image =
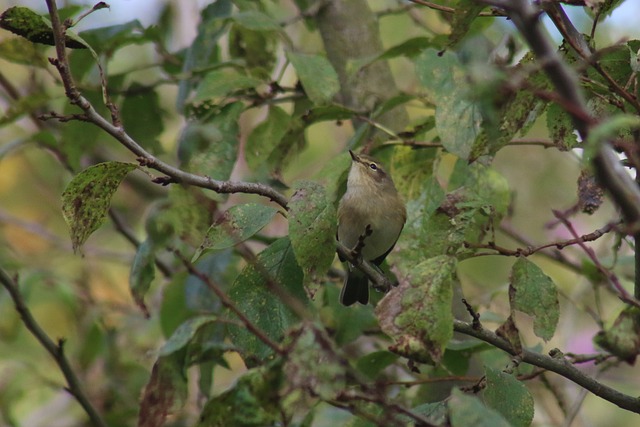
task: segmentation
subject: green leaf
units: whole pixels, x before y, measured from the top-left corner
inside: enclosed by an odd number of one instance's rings
[[[162,357],[158,358],[152,369],[151,376],[144,390],[140,405],[138,420],[138,427],[155,427],[164,425],[168,415],[182,407],[187,395],[187,379],[184,371],[183,364],[184,355],[180,353],[175,353],[170,356]]]
[[[43,68],[47,67],[48,63],[44,55],[34,44],[23,38],[8,38],[0,42],[0,58],[15,63],[29,66],[33,66]]]
[[[225,212],[208,230],[204,241],[195,254],[193,258],[194,260],[200,257],[201,255],[210,251],[217,251],[232,247],[250,238],[270,222],[278,211],[278,209],[268,206],[259,204],[244,204],[234,206]]]
[[[467,427],[471,426],[478,427],[511,427],[508,421],[498,412],[493,409],[487,407],[476,397],[471,395],[465,394],[456,388],[452,393],[452,397],[448,403],[450,414],[451,427]]]
[[[238,122],[240,114],[244,111],[244,105],[240,102],[234,102],[223,107],[221,111],[208,121],[204,122],[190,122],[180,138],[179,147],[181,154],[181,159],[188,161],[188,171],[219,180],[228,180],[237,158],[239,142],[239,129]]]
[[[433,171],[436,155],[436,150],[414,150],[410,147],[397,147],[394,149],[390,172],[399,191],[403,195],[406,200],[414,200],[418,198],[421,192],[429,188],[433,181],[430,180],[433,175]]]
[[[436,426],[443,426],[448,425],[447,423],[448,415],[447,404],[444,400],[439,402],[427,403],[412,408],[413,412],[421,415],[428,418],[431,423]]]
[[[348,66],[350,74],[354,74],[358,71],[377,61],[393,59],[399,57],[405,57],[412,58],[421,53],[424,49],[433,45],[432,40],[427,37],[416,37],[407,40],[384,51],[383,53],[360,59],[354,61]]]
[[[223,427],[232,426],[255,427],[275,425],[280,418],[279,391],[283,385],[283,377],[281,364],[276,363],[268,366],[250,370],[240,377],[232,388],[209,400],[206,404],[200,416],[198,427]]]
[[[324,327],[317,327],[309,322],[300,327],[293,330],[288,337],[294,338],[291,344],[287,343],[288,354],[285,362],[284,371],[287,381],[287,387],[293,389],[310,397],[318,397],[324,400],[337,399],[339,395],[346,388],[347,376],[346,367],[338,349],[334,346]]]
[[[188,319],[177,328],[161,348],[159,351],[159,356],[164,357],[182,350],[187,346],[194,337],[200,328],[206,325],[217,322],[218,318],[216,316],[207,315],[203,316],[199,316]]]
[[[236,71],[233,72],[224,70],[215,70],[206,74],[198,86],[194,97],[193,102],[211,101],[215,103],[219,102],[218,98],[222,98],[234,93],[254,88],[262,83],[262,81],[253,77],[240,74]]]
[[[219,39],[226,34],[226,22],[223,18],[227,18],[231,15],[233,4],[230,0],[219,0],[210,4],[201,11],[201,19],[197,29],[197,34],[195,39],[187,51],[182,72],[189,73],[201,69],[215,63],[219,62],[220,49],[218,45]],[[185,79],[180,81],[176,103],[179,111],[183,110],[185,102],[189,96],[194,85],[194,81],[190,79]]]
[[[283,293],[306,304],[308,300],[302,284],[303,280],[303,274],[295,259],[290,241],[286,238],[280,238],[260,253],[254,263],[247,266],[233,283],[228,295],[252,323],[259,328],[273,341],[280,343],[286,330],[299,321],[279,295]],[[253,366],[257,363],[272,357],[274,351],[246,328],[229,325],[229,332],[233,342],[237,347],[245,362],[249,366]]]
[[[394,363],[399,358],[396,354],[386,351],[375,351],[377,352],[370,353],[358,359],[356,365],[357,369],[369,379],[373,380],[387,367]]]
[[[215,253],[210,253],[201,257],[195,264],[196,269],[205,275],[220,286],[225,293],[230,285],[237,276],[239,272],[238,261],[239,256],[229,249],[224,251]],[[221,314],[223,307],[219,299],[211,289],[208,284],[196,275],[190,274],[185,281],[185,302],[187,307],[197,313],[204,313]]]
[[[337,94],[340,89],[340,85],[337,74],[330,62],[325,57],[317,55],[300,54],[291,52],[287,52],[287,57],[295,69],[299,79],[306,93],[314,104],[326,104]]]
[[[16,6],[8,9],[0,15],[0,27],[13,33],[21,36],[33,43],[39,43],[53,46],[55,44],[52,29],[51,22],[47,19],[28,8]],[[75,34],[68,30],[65,40],[66,47],[74,49],[83,49],[89,47],[77,38]]]
[[[241,12],[232,16],[232,18],[237,24],[254,31],[280,31],[281,28],[277,21],[265,14],[255,10],[246,10],[248,11]]]
[[[497,411],[514,427],[527,427],[532,424],[534,413],[534,401],[526,386],[512,375],[487,367],[486,366],[485,371],[487,384],[483,396],[487,405]]]
[[[279,38],[278,33],[267,31],[252,30],[236,24],[231,29],[229,33],[229,53],[232,58],[236,58],[246,65],[244,66],[251,75],[262,78],[266,81],[270,81],[274,67],[277,63],[278,59]]]
[[[292,117],[281,108],[276,106],[270,106],[267,117],[263,122],[256,126],[247,139],[245,150],[245,157],[248,164],[252,169],[256,170],[265,165],[265,160],[278,145],[288,130]]]
[[[600,331],[594,338],[595,343],[620,359],[626,361],[632,365],[635,361],[637,356],[640,352],[640,309],[637,307],[626,307],[618,316],[612,326],[605,331]]]
[[[137,305],[147,314],[149,313],[144,303],[144,297],[148,290],[155,276],[155,251],[152,240],[146,239],[137,249],[132,265],[129,278],[129,283],[133,298]]]
[[[142,44],[153,40],[150,33],[144,31],[144,28],[138,20],[133,20],[125,23],[98,28],[80,32],[82,38],[98,52],[105,53],[110,56],[119,48],[132,44]]]
[[[436,104],[436,128],[445,149],[463,159],[468,159],[473,150],[474,143],[480,132],[482,119],[479,109],[474,103],[469,101],[467,95],[469,91],[467,79],[465,71],[454,53],[447,51],[440,55],[435,49],[426,49],[416,60],[416,70],[420,81],[430,92]]]
[[[604,119],[595,126],[590,129],[589,135],[585,143],[584,159],[589,161],[594,158],[595,154],[603,142],[616,137],[617,133],[628,128],[636,129],[640,129],[640,117],[629,114],[617,114],[612,117]]]
[[[112,197],[122,181],[130,171],[136,168],[135,164],[116,162],[105,162],[89,167],[74,177],[62,194],[62,207],[64,218],[70,228],[73,248],[75,252],[104,221],[111,202]]]
[[[381,300],[375,310],[379,320],[381,329],[394,340],[394,344],[388,348],[393,352],[424,363],[437,364],[442,357],[445,347],[453,335],[453,316],[451,308],[453,295],[452,280],[456,267],[456,260],[452,257],[441,255],[429,259],[415,266],[409,278],[391,291]]]
[[[162,149],[157,138],[161,135],[164,129],[163,119],[164,113],[160,106],[159,97],[155,90],[151,88],[147,88],[137,83],[132,83],[127,90],[130,94],[126,95],[121,107],[121,115],[124,126],[128,134],[146,149],[155,154],[162,154]]]
[[[553,336],[559,319],[559,306],[556,287],[551,278],[544,274],[540,268],[526,258],[520,257],[512,268],[509,292],[511,308],[526,313],[534,318],[534,334],[548,342]]]
[[[149,237],[157,246],[170,244],[169,240],[176,237],[191,244],[196,245],[203,241],[206,230],[210,224],[210,211],[207,203],[208,199],[198,189],[191,187],[171,186],[166,200],[159,201],[152,211],[146,227]]]
[[[470,30],[473,23],[485,6],[484,4],[471,0],[458,0],[453,6],[456,12],[454,13],[450,23],[451,28],[451,32],[449,36],[449,46],[454,46],[461,41]]]
[[[572,118],[565,110],[565,109],[556,103],[552,103],[547,109],[547,125],[548,131],[555,145],[560,149],[566,151],[570,150],[575,147],[578,143]]]
[[[337,345],[342,346],[351,343],[359,337],[366,331],[378,327],[378,322],[374,315],[373,310],[371,305],[364,306],[360,305],[356,305],[349,307],[342,305],[339,300],[340,289],[336,286],[326,286],[323,290],[323,306],[322,313],[323,321],[330,330],[335,331],[333,336]]]
[[[356,113],[356,112],[343,106],[332,104],[331,105],[317,106],[307,110],[302,118],[307,125],[312,125],[310,124],[326,121],[337,121],[350,120]]]
[[[315,182],[307,181],[300,181],[295,184],[294,192],[288,204],[289,212],[289,234],[294,252],[298,263],[304,272],[305,283],[317,281],[323,277],[331,265],[335,256],[335,245],[336,215],[335,207],[328,198],[323,186]]]
[[[50,100],[49,95],[43,91],[40,91],[24,96],[12,101],[9,107],[0,118],[0,126],[12,123],[21,117],[27,114],[34,113],[46,106]]]

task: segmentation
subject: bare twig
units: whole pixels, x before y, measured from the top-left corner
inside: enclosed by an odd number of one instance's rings
[[[4,288],[8,291],[24,324],[31,333],[53,358],[60,369],[67,383],[66,389],[76,400],[83,408],[94,426],[103,427],[108,427],[96,409],[91,403],[82,386],[76,374],[64,353],[64,340],[60,339],[57,344],[52,341],[40,326],[31,313],[26,304],[19,290],[18,284],[0,267],[0,282]]]

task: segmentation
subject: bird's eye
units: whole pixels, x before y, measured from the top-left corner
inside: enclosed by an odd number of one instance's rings
[[[375,171],[378,170],[378,166],[374,163],[370,163],[369,166],[371,169]]]

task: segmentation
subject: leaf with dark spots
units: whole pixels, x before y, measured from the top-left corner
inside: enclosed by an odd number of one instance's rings
[[[207,232],[205,239],[194,255],[193,260],[197,259],[204,254],[211,251],[217,251],[229,248],[250,238],[270,222],[278,211],[276,208],[264,205],[251,203],[234,206],[227,210],[217,222],[211,226]]]
[[[0,16],[0,27],[25,38],[33,43],[37,43],[49,45],[55,45],[51,22],[47,19],[28,8],[15,6],[8,9]],[[86,49],[88,46],[82,42],[82,40],[74,34],[67,30],[65,41],[65,46],[74,49]]]
[[[129,172],[136,168],[136,164],[117,162],[106,162],[89,167],[73,178],[62,194],[62,205],[63,215],[70,228],[73,248],[76,252],[92,233],[100,227],[104,221],[111,202],[112,197],[122,181]]]
[[[291,243],[297,261],[304,272],[306,284],[315,281],[324,275],[331,265],[335,254],[335,238],[336,216],[335,207],[330,201],[323,186],[315,182],[307,181],[302,181],[295,184],[295,191],[289,203],[289,211],[290,215],[289,228]]]

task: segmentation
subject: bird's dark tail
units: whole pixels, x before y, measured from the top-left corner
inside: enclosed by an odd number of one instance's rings
[[[358,302],[364,305],[368,304],[369,298],[369,282],[368,278],[364,273],[357,269],[349,271],[340,295],[340,301],[343,305],[348,306]]]

